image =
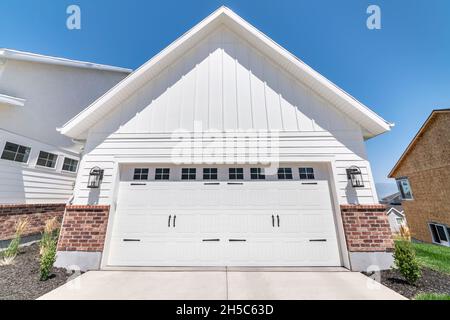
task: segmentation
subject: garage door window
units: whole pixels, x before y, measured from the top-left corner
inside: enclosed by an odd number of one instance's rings
[[[263,172],[262,168],[251,168],[251,179],[254,180],[264,180],[265,178],[265,174],[261,172]]]
[[[313,168],[300,168],[299,171],[300,179],[303,180],[313,180],[315,179],[314,170]]]
[[[218,172],[217,168],[204,168],[203,171],[203,179],[206,180],[217,180],[218,176]]]
[[[196,168],[183,168],[182,171],[182,177],[181,175],[182,180],[195,180],[196,178]]]
[[[278,171],[278,179],[281,180],[292,180],[293,178],[292,169],[290,168],[279,168]]]
[[[232,180],[243,180],[244,178],[244,172],[243,168],[229,168],[229,179]]]
[[[148,180],[149,169],[147,168],[137,168],[134,170],[134,174],[133,179],[136,180]]]
[[[170,169],[168,168],[156,168],[155,173],[155,180],[169,180],[170,174]]]

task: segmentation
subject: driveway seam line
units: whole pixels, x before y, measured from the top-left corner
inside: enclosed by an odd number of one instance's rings
[[[229,300],[229,290],[228,285],[229,287],[228,271],[228,265],[225,270],[226,276],[226,300]]]

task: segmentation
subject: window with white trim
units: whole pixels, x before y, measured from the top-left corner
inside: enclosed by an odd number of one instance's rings
[[[301,180],[314,180],[315,178],[314,169],[310,167],[306,167],[302,168],[299,168],[299,175]]]
[[[50,153],[48,152],[40,151],[38,159],[36,165],[38,166],[50,168],[55,168],[58,156],[55,154]]]
[[[65,157],[62,169],[64,171],[72,172],[76,172],[77,170],[78,164],[78,160],[73,159]]]
[[[404,219],[400,217],[398,217],[396,218],[396,222],[398,225],[402,225],[404,221]]]
[[[244,178],[244,169],[242,168],[229,168],[229,179],[232,180],[243,180]]]
[[[404,177],[396,180],[399,192],[401,193],[401,196],[402,200],[413,200],[413,197],[411,187],[408,178]]]
[[[144,180],[148,180],[149,173],[149,169],[147,168],[135,168],[134,171],[133,180],[137,180],[140,181]]]
[[[281,180],[291,180],[293,179],[292,168],[278,168],[278,179]]]
[[[2,159],[7,160],[24,163],[27,163],[32,148],[24,146],[16,144],[10,142],[6,142],[1,158]]]
[[[265,178],[265,174],[262,172],[264,172],[262,168],[252,168],[250,169],[251,179],[254,180],[264,180]]]
[[[184,180],[195,180],[196,178],[196,168],[182,168],[182,172],[181,179]]]
[[[155,171],[155,180],[169,180],[170,176],[170,168],[156,168]]]
[[[203,168],[203,179],[206,180],[217,180],[218,178],[218,169],[216,168]]]
[[[443,245],[448,246],[450,246],[450,232],[449,228],[444,225],[440,224],[433,223],[429,223],[430,231],[431,231],[432,239],[434,243]]]

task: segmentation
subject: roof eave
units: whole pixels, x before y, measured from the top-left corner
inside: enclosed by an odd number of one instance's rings
[[[21,98],[0,94],[0,103],[5,104],[9,106],[18,107],[23,107],[25,104],[26,100]]]
[[[34,62],[50,64],[72,67],[114,72],[125,73],[130,73],[133,71],[131,69],[100,64],[83,61],[74,60],[63,58],[44,55],[21,51],[3,48],[0,48],[0,58],[22,61]]]

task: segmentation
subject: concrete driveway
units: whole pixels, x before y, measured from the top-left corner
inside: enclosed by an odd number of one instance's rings
[[[144,300],[142,299],[157,300],[163,299],[172,300],[281,300],[343,299],[350,300],[405,299],[404,297],[386,287],[379,284],[359,273],[346,271],[345,269],[310,271],[301,271],[235,270],[227,270],[216,271],[115,271],[94,271],[88,272],[40,298],[47,300],[85,299],[89,300],[94,299],[110,300],[123,299]]]

